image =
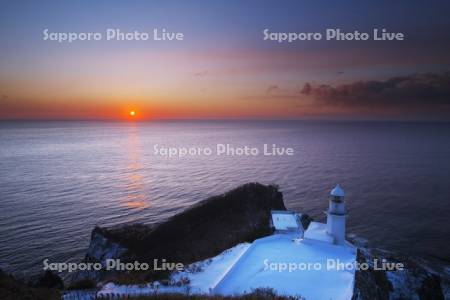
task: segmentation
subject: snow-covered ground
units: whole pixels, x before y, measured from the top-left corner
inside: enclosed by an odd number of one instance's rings
[[[292,241],[297,236],[288,234],[278,234],[256,240],[244,255],[233,267],[224,278],[214,289],[215,293],[226,295],[246,293],[257,287],[271,287],[279,294],[286,295],[298,295],[310,299],[351,299],[353,293],[354,277],[354,269],[348,270],[339,270],[327,268],[327,260],[338,260],[343,263],[355,264],[357,250],[351,247],[334,245],[312,240],[305,239],[299,242]]]
[[[354,268],[337,270],[329,267],[329,260],[338,261],[344,264],[354,264],[356,259],[356,251],[355,247],[334,245],[320,240],[308,239],[298,240],[298,233],[277,234],[256,240],[252,244],[244,243],[227,250],[215,257],[189,265],[184,271],[172,274],[169,285],[162,285],[157,282],[141,285],[117,285],[109,282],[97,292],[97,296],[122,295],[146,295],[158,293],[211,294],[233,295],[247,293],[256,288],[273,288],[278,294],[298,296],[316,300],[327,299],[352,299],[355,274]],[[310,229],[321,231],[322,227],[313,225]],[[320,236],[321,232],[315,234]]]
[[[187,271],[177,273],[172,276],[172,279],[176,281],[181,281],[181,278],[188,278],[190,283],[191,293],[200,294],[210,294],[216,286],[227,274],[235,264],[248,249],[252,245],[248,243],[243,243],[225,251],[219,255],[211,259],[203,261],[190,265],[187,269]]]
[[[238,245],[223,252],[216,257],[195,263],[188,266],[185,271],[174,273],[171,277],[171,285],[162,285],[157,282],[150,283],[146,285],[117,285],[113,283],[108,283],[96,294],[99,296],[118,295],[149,295],[157,293],[205,294],[210,294],[213,289],[222,278],[226,275],[229,270],[239,259],[244,252],[252,245],[248,243],[238,244]],[[187,284],[181,284],[184,282],[190,282]]]

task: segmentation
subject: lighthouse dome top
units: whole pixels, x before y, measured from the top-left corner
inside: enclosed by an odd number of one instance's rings
[[[332,190],[331,189],[330,195],[337,197],[344,197],[344,191],[340,186],[338,183]]]

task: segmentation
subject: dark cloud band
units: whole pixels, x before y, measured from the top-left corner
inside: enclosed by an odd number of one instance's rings
[[[422,108],[429,109],[450,109],[450,72],[443,73],[435,73],[415,74],[407,76],[396,77],[383,81],[359,81],[348,84],[344,84],[335,86],[322,84],[316,84],[306,83],[300,90],[301,94],[313,97],[316,103],[333,106],[367,107],[390,108],[402,108],[406,109],[410,108],[416,110]]]

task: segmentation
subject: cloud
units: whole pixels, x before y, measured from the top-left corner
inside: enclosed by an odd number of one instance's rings
[[[366,107],[416,109],[424,108],[428,109],[450,108],[450,72],[443,73],[435,73],[415,74],[407,76],[394,77],[384,81],[357,81],[352,83],[333,86],[325,84],[318,84],[306,83],[300,90],[300,94],[314,98],[314,103],[331,106],[354,107]]]
[[[266,96],[268,96],[280,90],[279,86],[277,85],[269,85],[267,89],[266,90]]]
[[[312,85],[309,83],[305,83],[303,87],[300,89],[300,93],[302,94],[309,95],[312,93]]]
[[[194,73],[194,76],[198,77],[202,77],[207,76],[209,72],[207,71],[209,70],[205,70],[201,71]]]

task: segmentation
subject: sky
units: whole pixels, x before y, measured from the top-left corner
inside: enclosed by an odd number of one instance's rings
[[[450,119],[450,2],[446,1],[302,1],[93,1],[19,1],[1,1],[0,8],[0,119],[130,119],[129,110],[136,110],[134,118],[142,120],[165,119],[292,119],[315,118],[340,119]],[[339,28],[345,32],[357,31],[372,33],[374,28],[404,33],[404,41],[298,41],[290,43],[264,40],[263,29],[273,32],[323,32],[328,28]],[[44,40],[43,30],[51,32],[100,32],[104,35],[108,28],[152,33],[154,28],[183,33],[183,41],[75,41],[71,43]]]

